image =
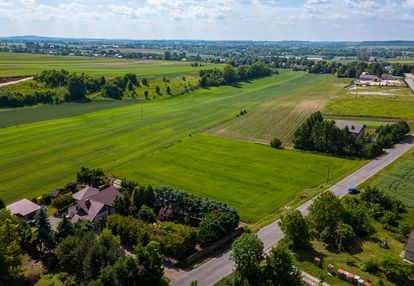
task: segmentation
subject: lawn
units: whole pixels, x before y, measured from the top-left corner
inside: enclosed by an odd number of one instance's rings
[[[308,194],[312,188],[320,191],[319,185],[326,183],[328,165],[331,164],[331,179],[333,180],[361,166],[364,162],[356,160],[349,160],[288,150],[278,150],[265,145],[234,140],[215,136],[201,135],[195,135],[178,143],[167,149],[133,162],[116,169],[116,174],[126,177],[138,179],[142,184],[165,185],[172,186],[197,195],[223,201],[236,208],[239,212],[244,222],[254,223],[267,216],[274,214],[287,204]]]
[[[410,207],[414,207],[414,149],[412,149],[386,168],[379,173],[374,176],[366,182],[361,186],[362,188],[369,186],[376,187],[382,191],[400,200],[405,204]]]
[[[191,62],[161,61],[138,60],[128,59],[108,59],[88,57],[63,56],[28,54],[0,53],[0,77],[21,76],[34,75],[46,69],[65,69],[72,72],[85,73],[94,76],[103,76],[112,77],[122,75],[126,73],[136,73],[139,77],[158,78],[165,76],[174,77],[172,76],[193,75],[197,74],[201,68],[216,67],[220,65],[208,64],[202,67],[191,67]]]
[[[271,89],[275,96],[270,100],[261,103],[258,107],[253,110],[248,110],[248,114],[242,117],[236,118],[212,129],[207,133],[227,137],[253,141],[267,143],[275,136],[281,138],[285,146],[290,146],[293,138],[293,134],[299,125],[313,112],[322,111],[330,98],[338,94],[350,83],[350,79],[339,79],[331,75],[324,75],[310,74],[305,77],[300,78],[288,85],[281,85],[277,88]]]
[[[395,88],[386,88],[371,87],[359,90],[357,95],[354,91],[345,90],[338,95],[332,98],[329,103],[323,111],[324,114],[328,115],[359,116],[364,117],[387,118],[392,118],[408,120],[414,119],[414,96],[407,87]]]
[[[225,86],[208,89],[201,89],[189,94],[161,101],[143,103],[143,116],[141,120],[141,105],[132,105],[86,113],[81,115],[58,119],[58,110],[50,108],[47,116],[39,112],[33,117],[34,123],[26,124],[0,129],[0,195],[7,203],[25,197],[31,198],[46,192],[50,192],[55,188],[75,178],[76,171],[82,166],[97,167],[112,170],[161,149],[178,140],[187,137],[190,133],[201,132],[235,117],[239,110],[241,95],[246,100],[245,107],[250,110],[259,103],[275,96],[273,89],[281,85],[289,85],[300,77],[307,77],[307,74],[286,71],[280,75],[261,79],[235,86]],[[25,121],[30,121],[29,115]],[[46,120],[49,115],[52,120]]]

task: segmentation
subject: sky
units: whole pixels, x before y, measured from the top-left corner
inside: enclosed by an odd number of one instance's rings
[[[0,36],[27,35],[84,38],[139,39],[193,39],[216,40],[297,40],[322,41],[406,40],[414,40],[414,0],[377,1],[369,0],[205,0],[53,0],[0,0]]]

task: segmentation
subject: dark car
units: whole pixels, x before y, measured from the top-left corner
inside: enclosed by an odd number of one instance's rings
[[[359,192],[359,190],[355,188],[349,188],[348,191],[348,193],[353,195],[354,194],[358,194]]]

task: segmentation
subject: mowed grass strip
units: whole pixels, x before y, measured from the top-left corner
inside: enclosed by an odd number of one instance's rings
[[[215,136],[197,135],[186,139],[165,150],[115,169],[115,173],[125,177],[134,178],[143,184],[164,185],[173,186],[195,195],[219,200],[227,203],[238,210],[244,222],[254,223],[267,216],[275,213],[306,190],[316,187],[326,182],[328,167],[331,163],[331,181],[360,166],[364,162],[288,150],[278,150],[264,145],[239,141]]]
[[[133,105],[94,112],[67,118],[44,121],[0,129],[0,196],[8,203],[23,197],[31,198],[52,190],[74,179],[77,171],[83,166],[102,168],[109,171],[141,158],[193,133],[201,132],[235,117],[239,110],[241,96],[247,100],[245,105],[249,108],[274,96],[273,89],[283,84],[289,85],[299,77],[308,76],[304,73],[286,72],[278,76],[269,77],[236,86],[226,86],[208,89],[202,89],[187,95],[156,102],[143,104],[143,119],[141,120],[141,105]]]
[[[272,99],[261,103],[253,110],[249,110],[247,115],[229,121],[208,131],[207,133],[232,138],[267,143],[275,136],[281,138],[285,146],[290,146],[294,133],[297,128],[311,113],[323,110],[330,97],[336,95],[342,91],[344,87],[350,83],[349,79],[339,79],[332,75],[307,74],[306,77],[299,78],[290,84],[286,85],[280,85],[271,91],[274,95]],[[243,106],[245,102],[242,97],[241,105]]]
[[[124,75],[126,73],[134,73],[140,76],[144,76],[148,78],[161,78],[164,76],[172,76],[193,75],[198,74],[199,70],[204,68],[219,67],[223,65],[207,64],[202,67],[191,67],[191,62],[163,61],[140,60],[128,59],[111,59],[88,57],[63,56],[28,54],[4,53],[0,53],[0,77],[19,76],[34,75],[46,69],[65,69],[72,72],[83,73],[94,76],[102,76],[112,77]]]
[[[361,187],[364,188],[368,186],[375,187],[387,194],[400,200],[408,207],[414,207],[414,149],[413,148],[389,166],[373,177],[363,184]]]

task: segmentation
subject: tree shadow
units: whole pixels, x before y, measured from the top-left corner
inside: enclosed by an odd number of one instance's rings
[[[293,252],[294,252],[296,257],[298,261],[303,262],[313,262],[314,258],[317,257],[321,260],[321,263],[319,264],[323,265],[324,261],[324,260],[327,256],[324,254],[316,250],[312,247],[312,248],[305,249],[301,249],[292,247]]]
[[[239,83],[237,82],[230,85],[233,87],[238,88],[242,88],[242,85]]]

